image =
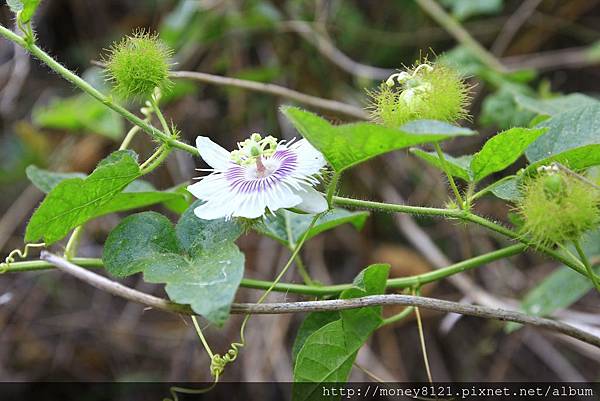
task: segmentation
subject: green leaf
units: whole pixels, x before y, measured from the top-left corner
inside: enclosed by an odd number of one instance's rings
[[[470,167],[472,155],[467,155],[458,157],[454,157],[444,153],[444,158],[446,162],[446,166],[450,174],[454,177],[456,177],[468,182],[472,181]],[[444,169],[441,162],[436,152],[427,152],[417,148],[410,148],[411,153],[425,161],[429,164],[443,171]]]
[[[592,105],[600,103],[597,100],[584,94],[576,93],[547,99],[537,99],[521,94],[515,94],[515,100],[522,108],[538,114],[552,116],[570,110]]]
[[[78,178],[82,179],[86,177],[86,174],[75,172],[54,172],[42,169],[34,165],[31,165],[26,168],[26,175],[32,183],[35,186],[43,192],[47,194],[48,193],[61,182],[67,179]]]
[[[272,215],[266,216],[260,224],[255,227],[257,231],[274,239],[280,242],[287,247],[293,247],[302,237],[311,223],[313,216],[308,214],[300,214],[285,210],[281,210]],[[366,220],[369,216],[369,212],[352,212],[339,208],[335,208],[319,218],[310,231],[307,236],[307,240],[325,231],[330,230],[343,224],[350,223],[358,230],[362,229]],[[291,234],[291,245],[290,239],[288,234]]]
[[[416,121],[406,124],[398,129],[386,127],[369,123],[357,123],[334,126],[322,118],[310,112],[294,107],[283,107],[282,111],[300,133],[317,149],[322,152],[325,158],[334,169],[339,172],[384,153],[424,143],[430,143],[462,135],[472,135],[476,133],[471,130],[454,126],[438,121]]]
[[[600,145],[600,103],[598,104],[590,105],[580,108],[572,109],[555,115],[539,124],[538,128],[548,128],[548,132],[536,140],[525,152],[528,160],[532,163],[560,154],[573,149],[591,145]]]
[[[11,11],[16,14],[18,12],[22,10],[23,10],[23,4],[22,0],[6,0],[7,3]]]
[[[201,219],[195,216],[193,210],[203,202],[198,200],[186,210],[186,211],[181,217],[177,225],[176,230],[179,243],[182,249],[190,254],[200,251],[204,249],[208,249],[222,243],[235,241],[243,232],[242,226],[234,220],[226,221],[224,219],[208,220]]]
[[[6,2],[13,13],[20,13],[19,18],[22,23],[28,23],[31,19],[35,13],[35,12],[41,1],[42,0],[7,0]]]
[[[548,165],[553,162],[557,162],[569,167],[570,169],[577,170],[585,169],[593,166],[600,165],[600,144],[593,144],[570,149],[541,160],[531,164],[526,168],[528,172],[532,171],[543,165]]]
[[[341,383],[346,381],[358,351],[371,335],[381,324],[381,307],[366,307],[360,309],[339,311],[339,319],[328,323],[309,334],[297,354],[294,370],[293,400],[298,401],[322,399],[320,391],[322,383],[334,382]],[[341,299],[347,299],[383,293],[389,272],[389,265],[372,265],[367,268],[354,280],[353,287],[341,293]],[[314,321],[307,324],[315,326],[319,323]]]
[[[105,204],[99,207],[90,214],[89,220],[106,214],[140,208],[160,203],[170,204],[174,204],[181,208],[181,202],[187,206],[184,194],[178,191],[177,187],[174,191],[157,191],[150,183],[140,180],[135,180],[128,185],[122,192],[117,194],[109,201]],[[88,177],[84,174],[80,173],[69,173],[51,172],[32,165],[27,167],[26,172],[27,175],[34,185],[45,193],[48,193],[61,182],[67,179],[78,178],[82,179]],[[105,165],[110,162],[110,156],[98,165],[100,166]]]
[[[504,169],[514,163],[523,153],[528,146],[547,131],[546,129],[533,129],[517,127],[501,132],[491,137],[484,145],[480,151],[473,155],[470,167],[475,181],[479,181],[484,178],[493,173]]]
[[[515,175],[508,175],[480,190],[477,194],[483,194],[489,192],[493,193],[498,198],[510,201],[515,202],[521,197],[521,192],[519,188],[521,181],[521,176]]]
[[[507,129],[517,126],[526,126],[531,119],[535,117],[535,114],[528,110],[522,108],[515,100],[515,93],[520,93],[521,87],[512,83],[503,83],[497,91],[485,97],[482,103],[482,107],[479,119],[481,124],[486,127],[491,126],[496,126],[501,129]]]
[[[304,345],[309,336],[327,324],[340,319],[340,314],[336,311],[328,311],[326,312],[314,312],[309,314],[303,321],[297,332],[292,349],[292,359],[294,366],[298,355],[298,354]]]
[[[100,164],[87,178],[72,178],[64,180],[51,190],[39,207],[34,213],[26,228],[25,241],[30,242],[36,242],[42,239],[49,245],[65,237],[70,230],[84,223],[94,217],[98,209],[103,207],[140,175],[139,165],[130,152],[119,151],[112,154],[110,163]]]
[[[23,23],[28,23],[31,19],[35,13],[35,12],[41,1],[42,0],[20,0],[23,4],[23,8],[20,15],[20,18]]]
[[[144,271],[148,265],[153,264],[157,256],[171,256],[173,260],[180,260],[180,250],[175,231],[172,224],[168,218],[156,212],[143,212],[125,217],[116,228],[112,230],[105,243],[103,257],[106,268],[109,273],[118,277],[124,277]]]
[[[106,242],[103,254],[103,260],[109,273],[121,277],[143,272],[145,280],[152,283],[164,283],[167,294],[172,301],[190,305],[193,310],[220,327],[228,319],[230,307],[243,276],[244,266],[244,256],[237,247],[234,242],[243,231],[235,221],[215,220],[208,221],[197,218],[192,211],[196,205],[192,205],[181,217],[175,229],[167,218],[155,212],[144,212],[127,217],[111,232]]]
[[[63,130],[86,133],[94,133],[105,136],[111,139],[116,140],[120,139],[123,134],[124,126],[122,118],[117,114],[98,101],[86,95],[78,95],[68,98],[58,98],[54,100],[47,106],[35,108],[32,113],[33,122],[38,126],[43,128]]]

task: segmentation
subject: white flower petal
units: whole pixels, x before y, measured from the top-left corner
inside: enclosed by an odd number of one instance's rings
[[[309,213],[320,213],[325,211],[329,208],[326,200],[324,196],[313,188],[304,185],[303,190],[298,191],[297,194],[302,198],[302,202],[294,207],[296,208]]]
[[[225,171],[231,163],[230,152],[229,152],[217,144],[213,142],[210,138],[202,136],[198,136],[196,140],[196,145],[202,159],[216,171]]]
[[[322,168],[326,165],[326,161],[323,155],[309,142],[305,139],[301,139],[290,146],[290,149],[294,150],[298,156],[299,172],[304,175],[311,176],[319,173]]]

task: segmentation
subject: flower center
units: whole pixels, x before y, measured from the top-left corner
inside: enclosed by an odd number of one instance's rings
[[[242,142],[238,143],[238,149],[231,152],[231,159],[234,163],[245,166],[246,165],[256,164],[257,170],[263,174],[266,170],[262,160],[263,157],[271,157],[276,151],[278,144],[277,139],[271,136],[268,136],[264,138],[258,133],[253,133],[250,138]]]
[[[397,85],[400,85],[400,97],[408,104],[419,101],[419,96],[428,93],[431,89],[431,84],[425,81],[419,74],[420,71],[425,70],[431,72],[434,68],[430,65],[425,63],[416,67],[412,73],[404,71],[399,73],[392,74],[386,81],[386,85],[391,88]]]

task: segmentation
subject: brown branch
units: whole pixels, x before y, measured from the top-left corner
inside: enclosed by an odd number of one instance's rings
[[[510,71],[515,71],[521,69],[535,69],[539,71],[545,71],[557,69],[582,68],[594,65],[600,64],[600,59],[592,57],[589,51],[589,47],[578,47],[547,51],[508,57],[502,59],[503,63],[507,66]]]
[[[320,53],[346,72],[356,76],[376,80],[384,80],[397,71],[393,69],[381,68],[359,63],[349,57],[341,51],[325,36],[319,33],[308,23],[304,21],[287,21],[280,24],[282,30],[287,30],[297,33],[314,46]]]
[[[354,106],[345,103],[309,95],[278,85],[267,83],[263,83],[209,74],[201,72],[183,71],[174,71],[170,75],[175,78],[181,78],[194,80],[211,84],[236,87],[269,94],[293,100],[313,107],[347,115],[360,119],[367,119],[367,113],[361,108]]]
[[[525,0],[505,23],[503,28],[498,35],[491,48],[491,52],[495,55],[500,56],[508,47],[510,43],[517,33],[535,11],[542,0]]]
[[[447,301],[424,297],[394,294],[362,297],[353,299],[261,304],[243,303],[232,303],[231,313],[238,314],[275,314],[324,311],[335,311],[373,306],[399,305],[419,307],[439,311],[527,324],[558,332],[593,345],[600,348],[600,338],[563,322],[527,315],[519,312]],[[85,269],[47,251],[43,251],[40,257],[54,265],[60,270],[73,276],[107,293],[160,310],[172,313],[189,315],[194,313],[189,306],[179,304],[135,290]]]
[[[474,55],[483,63],[493,70],[500,72],[506,72],[506,69],[502,63],[476,40],[474,39],[466,29],[446,12],[435,0],[416,0],[417,4],[432,18],[460,43],[469,48]]]

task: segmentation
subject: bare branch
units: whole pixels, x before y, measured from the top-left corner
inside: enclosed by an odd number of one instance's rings
[[[491,48],[491,52],[499,57],[505,51],[516,34],[527,21],[534,12],[542,0],[525,0],[506,22],[502,30],[498,35]]]
[[[273,314],[328,311],[334,311],[360,308],[370,306],[380,306],[393,305],[414,306],[439,311],[527,324],[558,332],[593,345],[600,348],[600,338],[577,328],[559,321],[531,316],[514,311],[464,304],[424,297],[395,294],[388,294],[351,299],[278,303],[257,304],[247,303],[232,303],[231,313],[240,314]],[[56,266],[60,270],[73,276],[99,289],[119,297],[167,312],[179,314],[195,314],[189,306],[179,304],[135,290],[85,269],[49,252],[43,251],[40,258]]]
[[[445,12],[446,11],[434,0],[416,0],[420,7],[461,44],[469,48],[476,57],[490,68],[499,72],[506,72],[506,69],[502,63],[476,40],[472,37],[468,31],[462,27],[463,26]]]
[[[360,63],[353,60],[341,51],[325,36],[319,33],[308,23],[304,21],[286,21],[281,24],[281,27],[290,31],[297,33],[310,43],[315,46],[320,53],[346,72],[356,76],[376,80],[382,80],[386,79],[397,70],[376,67]]]
[[[211,84],[236,87],[269,94],[293,100],[313,107],[347,115],[360,119],[367,119],[367,113],[361,108],[354,106],[345,103],[309,95],[281,86],[277,85],[233,78],[199,72],[185,71],[175,71],[170,74],[175,78],[182,78],[195,80]]]
[[[186,305],[177,304],[165,299],[157,297],[144,293],[123,285],[70,262],[65,259],[58,256],[47,251],[42,251],[40,255],[40,259],[45,260],[57,267],[58,269],[75,277],[101,290],[113,295],[160,310],[172,313],[191,315],[193,313],[190,307]]]

